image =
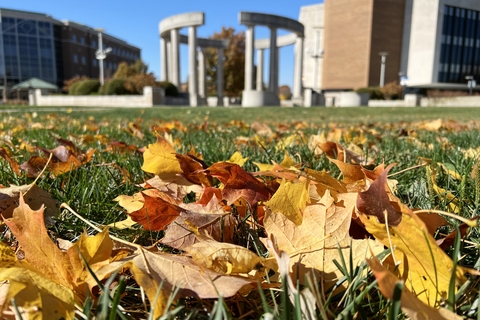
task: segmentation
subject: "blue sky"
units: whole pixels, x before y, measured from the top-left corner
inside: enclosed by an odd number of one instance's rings
[[[222,26],[232,27],[237,31],[244,31],[246,27],[238,24],[238,12],[243,11],[251,11],[279,15],[291,18],[298,19],[301,6],[320,3],[324,0],[243,0],[239,1],[199,0],[180,0],[176,1],[154,0],[139,0],[135,1],[119,0],[114,1],[96,0],[67,0],[49,0],[45,1],[33,0],[24,0],[20,1],[0,1],[0,7],[44,13],[50,15],[55,19],[75,21],[95,28],[100,27],[104,28],[107,33],[122,39],[133,45],[140,47],[142,51],[142,59],[149,65],[149,69],[158,77],[160,72],[160,51],[158,29],[158,25],[161,20],[172,15],[189,12],[204,11],[206,23],[197,29],[197,36],[206,38],[221,30]],[[291,88],[293,81],[293,45],[280,49],[279,85],[288,84]],[[186,81],[188,68],[187,45],[181,45],[181,80]],[[255,27],[256,39],[269,37],[269,30],[264,27]],[[187,34],[187,29],[182,29],[181,34]]]

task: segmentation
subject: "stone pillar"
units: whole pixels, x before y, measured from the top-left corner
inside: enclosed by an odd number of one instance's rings
[[[253,85],[254,63],[254,25],[249,25],[245,37],[245,80],[244,91],[249,91],[253,89]]]
[[[190,106],[194,107],[198,106],[198,100],[197,79],[198,76],[197,71],[197,62],[196,58],[197,52],[197,45],[196,26],[190,26],[188,31],[189,61],[189,67],[188,88],[189,92]]]
[[[219,48],[217,54],[217,106],[222,106],[224,105],[223,101],[224,81],[223,62],[224,64],[224,52],[223,48]]]
[[[166,42],[167,56],[166,54],[167,60],[167,65],[168,63],[167,72],[167,78],[170,83],[172,80],[172,65],[173,61],[172,54],[172,48],[171,41],[169,38]]]
[[[173,29],[169,32],[171,32],[171,52],[172,60],[170,65],[171,69],[171,77],[170,82],[172,82],[180,91],[180,62],[179,64],[180,57],[179,44],[180,46],[179,39],[179,30],[177,29]]]
[[[198,74],[199,72],[198,79],[198,92],[200,97],[202,98],[206,98],[206,75],[205,54],[205,50],[204,48],[200,48],[198,52]]]
[[[270,51],[269,82],[269,86],[268,91],[273,93],[277,93],[278,89],[278,65],[277,58],[278,60],[277,37],[277,29],[274,27],[270,27]]]
[[[294,77],[293,90],[293,96],[292,100],[301,101],[302,91],[302,86],[303,54],[303,45],[304,39],[301,37],[297,37],[295,47]]]
[[[257,61],[257,65],[256,84],[256,91],[263,91],[263,75],[264,53],[264,49],[259,49],[258,52]]]
[[[168,81],[168,69],[167,42],[163,37],[160,37],[160,41],[161,61],[161,81]]]

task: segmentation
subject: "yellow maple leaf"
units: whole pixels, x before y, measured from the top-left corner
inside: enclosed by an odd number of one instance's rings
[[[356,193],[346,193],[337,195],[336,203],[328,189],[320,201],[306,206],[303,216],[303,224],[297,225],[291,221],[283,214],[271,211],[267,207],[264,224],[268,236],[274,235],[279,249],[288,253],[291,258],[290,266],[293,270],[293,274],[299,273],[299,280],[303,282],[305,269],[320,271],[325,282],[325,288],[331,287],[337,280],[343,276],[332,260],[340,261],[339,247],[346,261],[350,260],[350,249],[354,266],[359,265],[369,256],[368,247],[370,246],[375,255],[383,251],[383,245],[373,240],[354,240],[349,236],[352,214],[355,205]]]
[[[249,157],[244,158],[240,152],[236,151],[230,158],[227,162],[236,164],[240,166],[243,166],[249,158]]]
[[[149,144],[143,155],[144,160],[144,164],[142,166],[142,170],[146,172],[151,173],[158,175],[163,179],[168,180],[177,178],[176,175],[183,172],[180,166],[179,162],[175,156],[176,152],[172,145],[165,139],[157,135],[157,142],[153,144]]]
[[[1,307],[3,312],[9,307],[12,299],[14,298],[18,308],[24,318],[35,319],[74,319],[74,295],[72,290],[66,287],[61,285],[40,273],[26,261],[19,261],[9,246],[0,241],[0,281],[9,281],[1,285],[8,285],[8,291]]]
[[[402,292],[400,300],[401,308],[406,315],[412,319],[432,319],[459,320],[464,318],[447,309],[441,308],[436,309],[424,303],[413,294],[406,287]],[[376,279],[377,279],[380,290],[385,297],[389,299],[393,299],[394,291],[396,284],[402,282],[395,275],[384,267],[376,257],[372,257],[372,259],[368,259],[367,261]]]
[[[302,182],[298,182],[296,183],[282,179],[280,186],[270,200],[264,204],[269,207],[271,211],[284,214],[286,217],[297,225],[301,225],[303,218],[303,212],[309,201],[309,180],[307,179]]]
[[[393,259],[404,279],[407,287],[422,301],[431,306],[436,306],[442,299],[446,298],[453,270],[453,263],[449,256],[437,245],[435,239],[431,236],[425,223],[408,208],[392,195],[386,192],[386,183],[389,166],[382,173],[370,186],[368,190],[359,193],[356,205],[356,213],[369,233],[386,246],[393,249]],[[457,265],[456,274],[456,280],[459,284],[464,281],[464,270]]]

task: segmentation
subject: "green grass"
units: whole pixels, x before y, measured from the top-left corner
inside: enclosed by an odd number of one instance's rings
[[[83,217],[96,224],[103,225],[125,219],[126,215],[113,199],[120,194],[131,195],[141,189],[136,186],[146,180],[149,176],[140,169],[144,159],[140,153],[109,152],[101,137],[111,142],[120,141],[141,148],[156,140],[156,131],[162,130],[167,122],[177,120],[185,127],[185,132],[178,127],[166,129],[179,143],[179,152],[184,153],[193,148],[202,155],[208,165],[228,159],[237,150],[249,159],[244,167],[248,171],[257,171],[253,162],[281,162],[286,152],[307,167],[331,172],[334,177],[339,175],[338,169],[324,156],[316,156],[306,145],[310,134],[329,133],[336,126],[350,132],[352,138],[364,136],[368,142],[363,144],[363,148],[376,163],[397,163],[391,173],[400,172],[418,164],[420,157],[431,159],[433,163],[441,163],[453,168],[464,178],[459,181],[439,170],[437,184],[457,197],[461,206],[460,215],[469,218],[478,214],[480,186],[471,176],[476,159],[465,157],[461,150],[478,147],[480,124],[480,108],[203,108],[176,107],[170,108],[87,110],[83,108],[68,108],[64,111],[53,112],[28,107],[2,106],[3,110],[18,108],[18,112],[3,111],[0,115],[0,146],[8,149],[20,164],[31,156],[27,149],[21,149],[22,143],[52,149],[58,146],[56,138],[68,139],[84,150],[96,148],[94,159],[78,169],[56,177],[46,174],[39,179],[38,185],[52,195],[59,203],[66,202]],[[382,297],[371,274],[364,272],[368,268],[365,264],[353,270],[349,261],[337,261],[345,276],[342,280],[349,285],[349,291],[344,300],[320,291],[317,280],[311,279],[308,286],[316,297],[318,318],[326,315],[340,319],[363,318],[368,319],[403,318],[396,301],[391,302]],[[194,319],[222,319],[232,317],[258,318],[269,311],[275,319],[298,319],[298,315],[288,299],[285,290],[252,291],[248,296],[212,301],[201,301],[182,299],[174,302],[169,315]],[[448,210],[448,199],[431,193],[425,167],[418,167],[396,175],[398,196],[409,208]],[[454,306],[457,313],[473,318],[478,316],[478,280],[472,277],[460,295],[447,297],[449,304]],[[467,235],[462,243],[449,250],[449,254],[460,256],[459,265],[473,267],[479,262],[480,233],[474,228]],[[86,229],[90,234],[95,231],[66,211],[62,211],[51,231],[61,238],[74,241]],[[152,232],[137,227],[126,230],[111,229],[112,235],[149,246],[162,237],[162,232]],[[128,298],[121,298],[120,294],[103,297],[103,307],[112,303],[141,309],[141,300],[134,284],[128,282],[124,289]],[[32,178],[14,175],[6,161],[0,160],[0,183],[6,186],[32,183]],[[255,143],[255,133],[249,125],[255,121],[267,123],[275,134],[274,138]],[[419,130],[417,122],[438,119],[455,121],[459,124],[435,131]],[[141,138],[128,132],[129,122],[137,122],[145,136]],[[297,142],[282,149],[278,144],[290,135],[297,136]],[[105,310],[97,306],[96,312],[106,317]],[[126,180],[121,169],[125,169],[130,175]],[[87,303],[84,310],[96,309]],[[451,219],[452,229],[459,223]],[[94,139],[81,144],[89,136]],[[238,230],[247,234],[251,230]]]

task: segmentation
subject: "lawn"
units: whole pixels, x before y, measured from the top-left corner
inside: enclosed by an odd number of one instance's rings
[[[478,247],[480,237],[475,219],[480,201],[479,142],[480,108],[161,108],[139,109],[39,108],[2,106],[0,117],[0,154],[1,212],[4,218],[0,264],[0,280],[9,280],[4,313],[43,314],[44,318],[76,317],[145,318],[149,317],[204,319],[243,318],[283,319],[322,318],[399,319],[415,317],[412,310],[420,310],[436,319],[452,319],[455,314],[469,318],[479,318],[478,270],[480,266]],[[371,258],[371,252],[384,262]]]

